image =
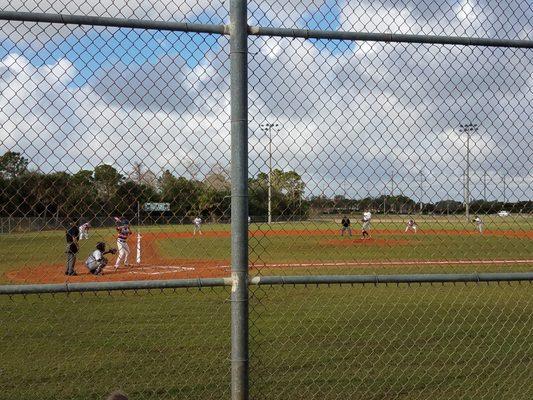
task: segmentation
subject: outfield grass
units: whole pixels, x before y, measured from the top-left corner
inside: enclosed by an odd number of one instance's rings
[[[477,260],[498,260],[533,259],[533,240],[529,237],[518,237],[488,234],[481,236],[472,231],[472,235],[448,233],[426,234],[422,231],[417,234],[393,233],[405,228],[404,222],[378,222],[373,225],[381,231],[373,236],[374,241],[363,242],[356,240],[359,236],[355,229],[353,238],[346,236],[340,238],[337,232],[338,225],[328,222],[317,224],[310,222],[304,224],[288,223],[274,224],[271,228],[281,232],[295,230],[302,231],[297,235],[282,235],[270,236],[268,226],[259,224],[256,228],[254,236],[250,238],[250,261],[257,266],[280,263],[295,264],[315,264],[341,262],[384,261]],[[159,252],[169,258],[184,258],[194,260],[230,260],[230,238],[195,237],[179,239],[163,238],[156,243]],[[499,266],[479,264],[464,266],[416,266],[393,268],[379,268],[379,273],[426,272],[503,271],[516,271],[531,270],[532,265],[509,265]],[[302,269],[272,270],[264,267],[263,274],[296,273],[376,273],[376,267],[349,268],[325,269],[318,265]],[[444,221],[428,222],[420,227],[427,231],[436,230],[462,231],[466,228],[462,221]],[[528,221],[516,221],[502,226],[502,230],[521,232],[530,231],[531,227]],[[305,231],[317,230],[331,230],[332,234],[306,235]]]
[[[251,398],[258,399],[455,399],[533,399],[533,305],[531,285],[469,285],[378,286],[264,287],[252,288],[251,311]],[[0,297],[0,332],[1,348],[0,399],[102,399],[105,393],[119,387],[135,399],[227,399],[229,395],[230,336],[228,291],[219,289],[154,292],[73,295]]]
[[[533,256],[533,240],[529,238],[513,238],[489,236],[474,236],[470,237],[449,235],[375,235],[374,239],[380,239],[379,245],[375,245],[372,241],[365,242],[353,241],[353,238],[345,237],[341,239],[331,235],[304,236],[278,236],[256,237],[250,239],[251,257],[269,263],[295,263],[339,261],[420,260],[477,260],[506,259],[526,259]],[[230,238],[197,238],[182,239],[164,238],[157,243],[161,253],[170,258],[206,259],[217,260],[230,258]]]

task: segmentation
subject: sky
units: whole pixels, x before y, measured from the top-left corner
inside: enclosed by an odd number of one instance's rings
[[[474,122],[479,127],[470,134],[470,168],[472,197],[513,201],[533,199],[533,50],[431,45],[330,41],[257,37],[249,37],[249,149],[250,175],[268,171],[270,135],[272,139],[272,167],[299,172],[306,182],[306,195],[376,196],[385,193],[403,194],[424,202],[463,197],[467,138],[459,125]],[[4,22],[0,23],[0,153],[9,150],[22,152],[31,162],[32,168],[48,171],[91,169],[102,163],[112,164],[126,175],[137,161],[158,174],[167,169],[184,176],[192,163],[205,175],[215,165],[229,166],[229,155],[229,38],[215,35]],[[503,6],[496,0],[422,1],[332,1],[260,0],[249,2],[249,25],[354,31],[463,36],[533,40],[533,4],[528,0],[510,0]],[[97,15],[101,16],[219,24],[229,22],[225,1],[144,0],[126,1],[97,0],[43,1],[11,0],[7,10]],[[271,132],[260,129],[265,122],[279,124]]]

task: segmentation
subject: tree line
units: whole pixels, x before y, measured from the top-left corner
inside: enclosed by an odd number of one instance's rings
[[[214,165],[206,175],[199,178],[199,167],[190,177],[178,176],[167,169],[159,176],[135,162],[125,175],[109,164],[98,165],[92,170],[83,169],[73,173],[62,171],[49,172],[33,171],[29,168],[29,161],[19,153],[9,151],[0,156],[0,217],[34,217],[62,219],[66,217],[84,218],[105,217],[119,214],[133,219],[136,215],[138,207],[148,202],[170,203],[170,212],[164,213],[142,211],[143,219],[164,217],[188,221],[198,216],[210,221],[230,220],[231,183],[228,171],[220,165]],[[454,200],[443,200],[433,203],[420,203],[404,195],[385,195],[353,199],[340,195],[329,197],[322,195],[305,198],[305,183],[297,172],[274,169],[270,177],[272,213],[273,220],[303,219],[324,214],[354,213],[369,210],[376,213],[399,214],[425,213],[446,214],[464,213],[464,204]],[[258,221],[265,220],[268,212],[268,199],[269,175],[262,172],[249,179],[249,215]],[[533,213],[533,201],[510,203],[481,200],[473,200],[470,205],[472,213],[486,214],[504,210],[512,212]]]
[[[230,216],[231,192],[231,183],[228,171],[219,165],[213,166],[209,172],[200,179],[195,176],[190,177],[178,176],[167,169],[159,176],[135,162],[128,173],[122,173],[113,166],[106,164],[98,165],[92,170],[83,169],[73,173],[57,171],[47,173],[29,170],[29,161],[19,153],[8,151],[0,157],[0,217],[84,218],[103,217],[119,214],[134,219],[140,206],[144,218],[158,218],[171,217],[175,220],[189,220],[199,215],[206,220],[228,220]],[[299,174],[293,171],[285,172],[277,169],[272,171],[271,182],[271,192],[272,212],[275,217],[286,219],[292,215],[306,215],[308,205],[303,198],[305,186]],[[249,179],[250,195],[250,215],[266,217],[268,205],[268,174],[261,173]],[[170,211],[166,213],[143,211],[142,206],[147,202],[170,203]]]
[[[348,214],[365,210],[371,211],[375,213],[392,214],[413,214],[417,213],[446,215],[447,214],[463,214],[465,211],[465,203],[451,199],[441,200],[433,203],[429,202],[420,203],[404,195],[383,195],[375,197],[367,197],[360,199],[350,199],[340,195],[336,195],[331,198],[323,196],[315,196],[309,199],[311,214],[339,214],[343,213]],[[480,200],[479,199],[470,201],[470,213],[489,214],[504,210],[514,213],[533,213],[533,201],[507,202]]]

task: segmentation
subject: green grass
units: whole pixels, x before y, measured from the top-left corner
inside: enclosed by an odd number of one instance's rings
[[[470,285],[361,286],[253,287],[250,306],[251,391],[253,399],[481,399],[533,399],[533,300],[531,284]],[[0,297],[0,399],[102,399],[107,392],[120,387],[134,399],[228,399],[230,387],[230,303],[227,289],[207,289],[145,292]],[[500,236],[408,235],[409,244],[394,244],[393,240],[405,240],[405,234],[387,234],[383,247],[350,242],[347,246],[333,246],[327,241],[341,239],[335,235],[256,236],[250,240],[250,258],[254,263],[412,259],[478,259],[533,258],[532,239]],[[39,232],[0,236],[0,274],[11,269],[64,262],[64,232]],[[155,245],[167,257],[221,260],[229,259],[230,238],[168,238],[168,232],[191,231],[191,226],[143,227],[143,232],[161,232],[161,239]],[[261,270],[263,274],[453,272],[531,270],[531,266],[510,267],[477,265],[458,267],[438,266],[432,267],[360,268]],[[271,229],[282,230],[338,229],[334,222],[276,223]],[[464,229],[470,226],[460,220],[432,219],[420,224],[423,229]],[[91,240],[83,243],[82,254],[89,251],[99,239],[114,243],[113,229],[91,230]],[[522,231],[533,228],[527,219],[500,224],[500,229]],[[403,229],[403,221],[374,221],[374,229]],[[230,230],[228,225],[204,225],[204,231]],[[271,228],[264,224],[252,224],[251,229],[267,232]]]
[[[485,217],[489,234],[482,236],[474,235],[434,234],[427,235],[422,232],[431,229],[466,230],[474,227],[460,218],[426,218],[418,222],[422,231],[417,235],[383,233],[384,230],[394,231],[405,229],[404,221],[392,219],[382,220],[375,218],[373,225],[374,231],[379,230],[373,237],[381,242],[378,246],[367,243],[332,244],[328,241],[341,239],[336,233],[339,225],[331,221],[315,222],[274,223],[270,228],[267,224],[252,223],[250,229],[257,233],[250,240],[250,259],[254,264],[365,261],[418,260],[452,260],[533,259],[533,239],[490,235],[490,231],[495,229],[521,232],[533,230],[533,220],[529,218],[505,219],[492,216]],[[61,265],[65,262],[64,245],[64,233],[60,231],[46,231],[0,235],[0,282],[6,282],[5,273],[11,270],[46,265]],[[166,225],[162,226],[143,226],[140,232],[160,234],[161,239],[156,242],[156,246],[161,255],[167,258],[199,260],[230,260],[230,238],[199,237],[175,239],[167,235],[176,232],[191,232],[192,228],[188,225]],[[460,267],[411,267],[382,269],[381,273],[424,271],[436,272],[461,271],[525,270],[532,266],[495,266],[480,265]],[[90,241],[83,241],[78,263],[93,249],[97,241],[102,240],[113,246],[116,232],[112,229],[92,229]],[[288,230],[302,230],[302,234],[298,236],[263,236],[272,229],[281,231]],[[229,231],[230,226],[226,224],[204,224],[204,232],[217,231]],[[354,270],[340,269],[334,273],[376,273],[375,267]],[[305,230],[332,229],[332,234],[317,236],[306,235]],[[332,273],[330,269],[312,268],[313,273]],[[354,228],[354,237],[358,237],[358,231]],[[350,242],[346,236],[343,241]],[[295,273],[302,273],[302,268]]]
[[[468,285],[378,286],[262,287],[253,289],[251,304],[251,398],[280,399],[467,399],[530,399],[533,395],[533,299],[530,285]],[[228,290],[201,290],[153,292],[72,295],[0,297],[0,341],[0,399],[101,399],[112,389],[121,388],[134,399],[227,399],[229,395],[230,339]]]
[[[252,391],[270,399],[342,398],[359,399],[425,399],[532,398],[533,386],[528,379],[533,371],[532,299],[530,287],[467,286],[377,287],[356,286],[323,288],[268,288],[260,294],[261,301],[255,304],[261,320],[251,334],[259,333],[255,352],[256,384]]]
[[[192,399],[227,397],[228,372],[226,367],[229,337],[229,307],[224,301],[228,295],[226,290],[167,292],[163,294],[142,292],[142,294],[124,293],[57,296],[0,298],[0,312],[2,316],[0,335],[3,344],[0,351],[2,362],[0,377],[0,399],[102,399],[105,393],[117,388],[126,389],[133,399],[185,398]]]
[[[269,263],[328,262],[338,261],[395,260],[459,260],[470,259],[474,260],[507,259],[524,259],[533,256],[533,241],[528,238],[512,238],[488,236],[474,236],[470,237],[447,235],[414,235],[375,235],[373,239],[390,240],[390,244],[381,242],[378,246],[370,242],[352,242],[350,237],[341,238],[333,235],[307,236],[270,236],[250,239],[251,257]],[[178,244],[176,239],[163,239],[158,243],[161,253],[170,258],[207,259],[216,260],[229,258],[230,238],[202,238],[181,239]],[[330,240],[338,239],[346,243],[331,244]],[[394,242],[400,240],[400,245]]]
[[[359,237],[358,232],[354,230],[354,236],[341,238],[335,233],[316,236],[303,234],[296,236],[267,236],[258,234],[250,238],[250,260],[256,265],[279,263],[318,263],[411,260],[480,260],[533,259],[533,239],[524,237],[496,236],[489,233],[483,236],[473,234],[468,236],[455,234],[403,234],[377,233],[372,236],[379,243],[351,241]],[[164,238],[157,243],[160,254],[164,254],[168,258],[184,258],[194,260],[230,260],[230,238],[195,237],[180,240]],[[466,266],[412,266],[408,267],[380,269],[380,273],[423,272],[506,271],[515,271],[530,270],[532,265],[510,265],[496,266],[479,264]],[[302,225],[292,224],[277,224],[272,227],[277,230],[308,229],[331,229],[336,231],[337,225],[329,223],[319,225],[309,224]],[[465,228],[461,223],[454,223],[425,224],[424,229],[441,229],[460,230]],[[376,273],[376,268],[343,268],[334,273]],[[404,228],[404,224],[384,223],[374,225],[380,229],[395,230]],[[520,231],[529,230],[530,226],[518,223],[505,229]],[[314,273],[332,273],[330,269],[323,269],[318,266],[306,268]],[[280,273],[280,270],[264,270],[263,274]],[[261,225],[258,230],[267,233],[269,228]],[[293,273],[302,273],[305,269],[294,269]]]

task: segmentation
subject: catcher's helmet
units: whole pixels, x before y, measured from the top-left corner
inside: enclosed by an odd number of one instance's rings
[[[101,251],[105,251],[106,245],[104,242],[99,242],[96,244],[96,248]]]

